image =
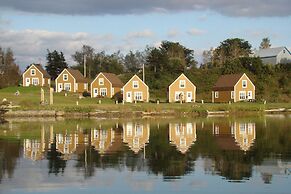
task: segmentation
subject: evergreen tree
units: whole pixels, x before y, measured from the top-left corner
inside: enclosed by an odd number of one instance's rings
[[[48,73],[54,81],[59,74],[60,74],[62,70],[68,67],[68,66],[65,60],[64,56],[62,52],[59,52],[55,50],[52,52],[51,52],[48,50],[47,49],[48,53],[46,59],[47,57],[47,63],[46,67],[45,67]]]

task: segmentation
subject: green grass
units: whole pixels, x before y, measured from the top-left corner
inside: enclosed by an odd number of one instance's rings
[[[65,97],[65,93],[54,93],[54,103],[52,106],[48,105],[40,105],[40,87],[10,87],[0,90],[0,101],[4,98],[13,103],[11,104],[21,106],[15,110],[56,110],[68,112],[89,112],[98,110],[107,111],[112,111],[129,112],[136,111],[159,112],[165,111],[179,113],[201,113],[207,110],[214,111],[247,112],[245,111],[256,112],[260,112],[265,109],[276,108],[286,108],[291,109],[291,103],[267,103],[266,105],[262,103],[249,103],[243,102],[230,104],[226,103],[215,104],[211,103],[187,103],[183,104],[177,103],[162,103],[158,104],[154,103],[139,103],[135,104],[129,103],[121,104],[123,103],[115,104],[114,100],[106,98],[99,99],[87,97],[80,99],[78,94],[70,93]],[[49,92],[48,88],[45,88],[45,98],[48,103],[49,100]],[[21,93],[16,97],[15,92],[18,90]],[[102,104],[98,104],[100,100]],[[77,101],[79,105],[76,105]]]

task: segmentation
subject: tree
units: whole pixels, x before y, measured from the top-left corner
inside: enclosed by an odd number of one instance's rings
[[[55,50],[52,52],[51,52],[48,50],[47,49],[48,53],[46,59],[47,57],[47,65],[45,67],[48,73],[54,81],[56,78],[63,70],[64,69],[68,67],[68,65],[65,60],[64,56],[62,52],[59,52]]]
[[[207,67],[211,65],[213,60],[213,48],[210,48],[210,50],[204,50],[202,54],[203,59],[203,63],[202,65],[203,67]]]
[[[5,50],[0,47],[0,88],[4,88],[5,87],[18,85],[21,75],[20,76],[20,71],[19,67],[15,62],[14,54],[13,53],[12,49],[9,48]]]
[[[270,40],[268,37],[264,37],[266,38],[263,38],[261,44],[260,42],[260,47],[258,48],[263,49],[270,48],[271,47]]]
[[[232,38],[234,39],[228,39],[222,42],[221,43],[214,51],[214,55],[213,56],[214,60],[214,64],[219,67],[223,66],[226,62],[230,60],[234,60],[241,57],[248,57],[250,53],[251,55],[251,50],[252,46],[246,41],[242,39],[236,38]]]
[[[145,52],[136,51],[134,54],[131,50],[125,57],[124,60],[124,64],[126,68],[129,72],[136,73],[142,68],[142,64],[146,63],[145,62]]]
[[[84,63],[86,60],[86,76],[87,74],[89,78],[94,77],[95,74],[91,72],[93,71],[94,66],[95,52],[94,54],[95,49],[88,45],[83,45],[81,51],[76,51],[75,54],[72,55],[72,57],[77,63],[78,69],[82,72],[84,72]],[[83,59],[86,58],[85,60]]]

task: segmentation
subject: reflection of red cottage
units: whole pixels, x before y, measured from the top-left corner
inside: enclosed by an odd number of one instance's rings
[[[237,74],[223,75],[219,78],[213,88],[212,93],[212,102],[228,102],[230,101],[234,102],[250,100],[254,100],[255,98],[255,86],[245,73],[240,73],[242,74]]]
[[[47,72],[47,71],[43,69],[43,67],[39,64],[31,64],[28,68],[23,74],[22,76],[23,78],[23,86],[25,87],[33,85],[34,86],[48,86],[49,88],[51,81],[51,77]]]

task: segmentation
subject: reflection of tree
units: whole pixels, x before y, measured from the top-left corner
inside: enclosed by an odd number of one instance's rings
[[[182,176],[191,172],[194,171],[194,162],[196,158],[196,155],[191,153],[183,154],[177,151],[175,147],[170,145],[168,141],[169,137],[168,136],[168,125],[160,126],[159,130],[151,126],[151,130],[150,143],[146,148],[146,157],[148,161],[149,171],[155,174],[159,174],[162,173],[165,178],[177,177]]]
[[[0,183],[4,176],[7,174],[9,178],[12,178],[17,161],[20,155],[20,153],[19,155],[21,147],[20,145],[20,141],[18,141],[4,140],[0,139]]]
[[[66,165],[66,160],[62,159],[62,155],[61,153],[57,151],[56,146],[56,140],[55,137],[53,143],[51,143],[51,147],[50,148],[47,152],[47,157],[48,163],[49,173],[55,173],[53,174],[58,175],[61,171],[61,173],[65,173],[64,172]]]

